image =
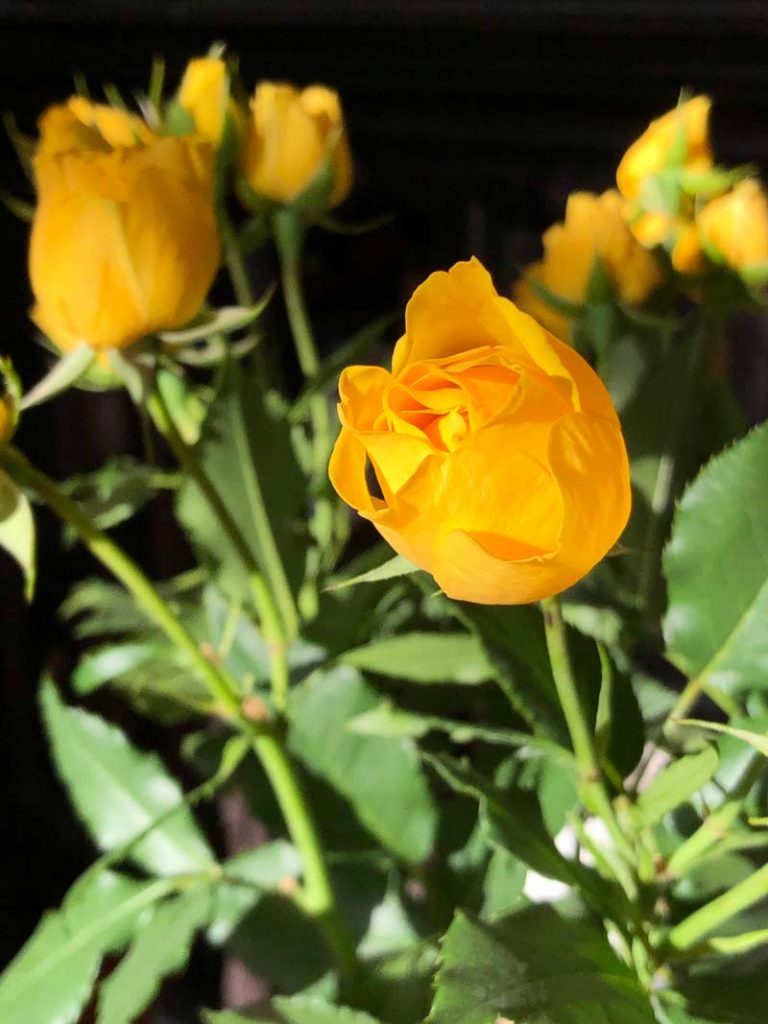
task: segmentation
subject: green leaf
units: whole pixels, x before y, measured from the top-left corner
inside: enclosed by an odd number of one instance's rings
[[[204,340],[215,334],[228,334],[241,330],[250,325],[260,316],[273,296],[275,289],[274,283],[265,292],[258,302],[251,307],[231,306],[209,311],[199,316],[193,325],[179,330],[161,332],[158,336],[163,342],[174,346],[185,345]]]
[[[6,473],[0,470],[0,548],[4,549],[18,564],[23,574],[25,582],[25,596],[29,602],[33,597],[36,577],[36,550],[34,521],[29,502],[27,498]]]
[[[52,682],[45,679],[41,691],[42,710],[56,769],[66,786],[78,814],[101,849],[112,850],[131,840],[165,813],[183,802],[183,792],[155,755],[138,752],[120,730],[93,714],[67,706],[61,700]],[[151,873],[166,875],[198,871],[214,863],[213,854],[188,809],[180,805],[178,810],[132,849],[131,858]]]
[[[275,840],[236,855],[223,864],[224,881],[216,886],[213,895],[214,904],[211,922],[207,933],[209,941],[216,946],[226,942],[246,914],[254,907],[263,893],[278,892],[282,886],[298,879],[303,871],[301,858],[294,846],[283,840]]]
[[[153,1000],[164,977],[182,970],[186,964],[196,932],[203,926],[209,913],[210,901],[208,890],[200,886],[161,904],[138,933],[127,954],[101,987],[98,1012],[98,1024],[131,1024]]]
[[[711,461],[685,492],[675,518],[671,542],[665,551],[663,564],[669,591],[669,606],[664,622],[665,639],[672,659],[688,676],[732,694],[751,688],[768,689],[768,632],[764,626],[768,618],[768,487],[768,424],[764,424],[725,452]]]
[[[375,1018],[362,1011],[336,1005],[311,997],[301,995],[289,997],[277,997],[274,1002],[282,1017],[289,1024],[378,1024]]]
[[[567,735],[550,667],[541,615],[532,606],[496,607],[464,603],[456,603],[455,607],[460,618],[480,639],[495,670],[499,684],[517,712],[526,720],[536,733],[563,742]]]
[[[419,571],[418,567],[402,556],[396,555],[381,565],[352,578],[337,580],[331,580],[324,588],[329,591],[336,591],[362,583],[374,583],[410,574]]]
[[[419,738],[432,731],[444,732],[457,744],[469,743],[481,740],[493,744],[514,747],[529,747],[566,754],[561,748],[523,732],[492,727],[419,714],[401,709],[389,699],[384,699],[373,708],[350,720],[347,727],[353,732],[364,735],[395,736]]]
[[[76,502],[98,528],[108,530],[132,517],[153,499],[159,487],[167,487],[172,478],[155,467],[144,465],[132,457],[126,455],[111,458],[94,472],[69,478],[62,488]],[[69,540],[75,539],[74,531],[70,531]]]
[[[756,733],[750,730],[742,729],[719,723],[695,719],[679,719],[674,721],[676,725],[688,726],[721,733],[743,741],[768,758],[768,735]]]
[[[90,651],[83,656],[73,672],[72,686],[76,693],[86,695],[106,684],[146,666],[147,662],[152,661],[163,649],[147,643],[134,642],[121,644],[113,644]]]
[[[109,952],[119,952],[125,945],[145,910],[169,892],[172,882],[166,879],[140,883],[111,872],[100,872],[95,875],[87,874],[70,891],[61,909],[46,913],[34,933],[0,978],[0,1018],[4,1024],[55,1024],[71,1024],[78,1020],[96,979],[102,957]]]
[[[292,603],[304,576],[306,521],[304,478],[292,447],[287,419],[276,395],[267,395],[260,383],[247,375],[237,364],[230,362],[225,368],[218,393],[210,407],[196,451],[197,458],[223,500],[254,560],[262,567],[276,595],[284,620],[293,630],[295,615]],[[250,599],[249,573],[242,557],[222,530],[206,499],[192,480],[185,481],[177,507],[177,515],[206,562],[214,566],[220,586],[231,596]]]
[[[569,883],[574,882],[574,866],[560,854],[545,826],[539,801],[535,793],[514,787],[502,791],[467,763],[447,756],[423,755],[452,789],[478,801],[484,818],[490,828],[491,842],[507,850],[542,875]]]
[[[424,777],[416,748],[411,739],[357,735],[347,728],[348,721],[378,705],[378,697],[353,668],[341,666],[326,672],[316,672],[292,692],[289,711],[291,719],[289,742],[292,750],[311,770],[324,778],[351,803],[362,824],[399,857],[414,864],[424,861],[433,847],[437,823],[437,812]]]
[[[57,361],[52,368],[23,398],[21,402],[21,409],[25,410],[47,401],[68,388],[84,375],[96,357],[96,351],[86,343],[81,343]]]
[[[685,756],[673,762],[658,775],[654,779],[648,788],[639,794],[635,808],[645,826],[655,824],[666,814],[687,801],[714,776],[719,763],[718,753],[714,747],[706,746],[703,750],[697,753]]]
[[[481,923],[459,913],[444,937],[435,994],[429,1024],[495,1024],[500,1020],[523,1024],[654,1024],[655,1019],[649,1001],[632,971],[618,960],[601,929],[590,923],[562,918],[551,908],[543,905],[524,910],[493,925]]]
[[[414,632],[383,639],[347,652],[340,658],[344,663],[389,677],[425,683],[455,683],[473,685],[486,681],[493,677],[493,669],[479,640],[471,634],[450,634]]]

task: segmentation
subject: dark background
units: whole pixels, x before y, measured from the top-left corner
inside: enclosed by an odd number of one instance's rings
[[[715,98],[713,129],[718,158],[725,163],[768,163],[768,3],[667,0],[628,2],[472,2],[456,0],[322,3],[233,0],[132,0],[70,3],[0,0],[0,108],[14,111],[22,129],[32,132],[41,109],[70,95],[72,70],[84,71],[95,96],[100,82],[114,81],[126,95],[146,86],[152,56],[165,55],[172,89],[186,61],[220,39],[240,56],[242,74],[250,87],[261,77],[328,83],[341,91],[357,166],[357,189],[339,216],[361,217],[392,210],[398,217],[394,224],[359,239],[313,235],[307,260],[307,288],[321,346],[327,351],[363,322],[400,305],[427,273],[475,253],[488,264],[501,291],[536,252],[541,230],[561,216],[569,190],[609,188],[619,156],[650,120],[674,105],[681,85]],[[34,703],[38,673],[45,662],[66,671],[73,647],[55,613],[72,582],[94,569],[80,550],[61,551],[52,521],[40,513],[41,576],[38,597],[30,610],[23,605],[16,568],[0,553],[1,832],[0,962],[10,957],[93,854],[51,771]],[[141,452],[136,418],[123,396],[66,395],[30,414],[19,432],[19,446],[55,477],[94,468],[113,452]],[[0,209],[3,264],[0,277],[1,349],[12,355],[27,386],[45,371],[46,357],[34,343],[26,312],[30,299],[25,266],[27,227]],[[741,319],[731,328],[734,384],[752,422],[768,413],[768,348],[764,321]],[[121,538],[158,578],[185,567],[188,553],[172,530],[168,510],[159,505],[121,533]],[[0,188],[24,196],[25,183],[10,144],[0,138]],[[169,741],[107,700],[100,707],[123,722],[138,742],[158,746]],[[199,973],[197,994],[210,997],[215,978],[212,967]],[[274,311],[274,338],[286,340],[284,325]],[[258,273],[269,278],[269,261]]]

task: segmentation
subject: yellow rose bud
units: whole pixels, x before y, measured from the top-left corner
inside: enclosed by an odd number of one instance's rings
[[[751,268],[768,264],[768,199],[759,182],[754,179],[747,179],[740,182],[728,193],[709,202],[700,213],[698,218],[699,228],[710,249],[726,264],[737,271],[747,271]]]
[[[105,105],[95,104],[79,96],[69,98],[68,103],[51,106],[39,119],[40,140],[36,153],[37,161],[74,149],[92,149],[106,151],[116,147],[128,147],[151,142],[155,136],[145,123],[137,116]]]
[[[12,438],[15,428],[16,418],[11,400],[8,395],[0,395],[0,447]]]
[[[154,331],[181,327],[198,313],[219,264],[219,244],[212,200],[213,151],[210,144],[190,139],[145,137],[144,143],[131,131],[132,145],[112,142],[118,138],[125,140],[128,121],[120,123],[98,111],[90,126],[75,118],[93,137],[83,135],[72,120],[72,102],[65,108],[54,108],[41,118],[42,139],[34,162],[38,199],[30,241],[29,272],[36,303],[31,315],[43,332],[63,351],[85,342],[98,349],[121,348]],[[68,140],[78,143],[61,151],[58,147]]]
[[[333,184],[327,204],[329,209],[341,203],[350,191],[352,180],[352,164],[339,97],[335,91],[319,85],[312,86],[300,91],[290,84],[262,82],[257,87],[250,103],[251,116],[241,159],[241,171],[254,193],[276,202],[291,203],[303,192],[321,170],[326,160],[330,160],[333,174]]]
[[[570,338],[570,325],[568,319],[550,306],[539,296],[526,278],[532,278],[557,296],[570,302],[581,303],[587,299],[588,286],[597,258],[619,294],[631,304],[640,304],[662,279],[655,258],[639,244],[628,227],[623,215],[623,200],[614,189],[600,195],[584,192],[573,193],[568,197],[564,222],[553,225],[543,235],[544,259],[528,268],[526,274],[515,287],[514,298],[521,308],[532,315],[557,336],[566,339]]]
[[[395,347],[391,370],[373,366],[351,366],[341,374],[339,411],[342,427],[329,467],[331,481],[342,498],[372,523],[396,551],[430,573],[448,597],[486,604],[523,604],[557,593],[583,577],[612,547],[625,526],[631,508],[628,460],[618,420],[606,388],[585,361],[496,291],[486,270],[475,259],[431,275],[415,292],[406,309],[406,332]]]
[[[192,117],[197,134],[216,145],[220,143],[228,113],[231,118],[240,139],[245,132],[245,117],[237,103],[230,97],[229,82],[229,73],[226,62],[216,57],[205,57],[192,60],[187,65],[178,93],[178,102]]]
[[[668,168],[671,161],[675,167],[697,172],[704,172],[711,169],[713,161],[709,135],[709,119],[711,100],[705,96],[696,96],[651,123],[641,137],[632,144],[623,157],[617,171],[617,185],[624,198],[635,200],[639,198],[644,184],[648,178]]]

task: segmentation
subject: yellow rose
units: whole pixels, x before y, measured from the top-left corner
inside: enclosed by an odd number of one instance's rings
[[[35,301],[32,317],[44,333],[65,352],[83,341],[98,349],[121,348],[154,331],[182,326],[198,313],[219,265],[219,245],[212,200],[212,149],[210,144],[190,139],[146,137],[131,127],[130,115],[109,118],[100,108],[87,125],[71,104],[48,111],[41,120],[42,137],[34,163],[38,198],[30,242],[29,269]]]
[[[697,95],[651,123],[645,133],[626,151],[617,171],[617,184],[627,203],[625,210],[632,232],[640,243],[649,248],[661,244],[669,250],[673,265],[681,273],[694,273],[703,269],[705,264],[694,225],[694,204],[690,196],[686,195],[680,181],[662,187],[656,177],[666,171],[707,172],[713,167],[713,159],[709,136],[710,98]]]
[[[609,550],[625,527],[631,505],[627,455],[617,417],[603,383],[573,349],[557,340],[507,299],[498,295],[486,270],[475,259],[431,275],[415,292],[406,309],[406,332],[395,347],[391,370],[372,366],[348,367],[341,376],[339,413],[342,427],[329,467],[331,481],[342,498],[372,523],[396,551],[429,572],[449,597],[485,604],[522,604],[558,593],[584,576]]]
[[[698,219],[700,231],[713,255],[736,271],[747,271],[752,268],[768,264],[768,199],[759,182],[754,179],[748,179],[740,182],[728,193],[709,202],[700,213]]]
[[[12,436],[14,432],[16,419],[11,401],[8,395],[3,394],[0,398],[0,446],[6,443]]]
[[[192,117],[197,134],[216,145],[220,143],[228,113],[231,118],[238,136],[242,137],[245,130],[245,118],[237,103],[230,97],[229,74],[226,62],[216,57],[205,57],[192,60],[187,65],[178,93],[178,102]]]
[[[623,157],[617,171],[617,184],[622,195],[629,200],[637,200],[641,194],[645,183],[649,178],[670,167],[701,173],[709,170],[713,163],[709,134],[709,119],[711,100],[705,96],[696,96],[651,123],[641,137],[632,144]]]
[[[73,149],[89,149],[106,151],[118,147],[126,147],[150,143],[155,137],[147,125],[137,116],[105,105],[95,104],[78,95],[69,99],[66,104],[51,106],[39,119],[40,140],[36,153],[37,162]]]
[[[623,216],[623,200],[614,189],[600,195],[584,192],[573,193],[568,197],[564,222],[553,225],[543,235],[544,259],[527,268],[526,275],[516,285],[514,297],[520,307],[534,316],[546,327],[561,338],[570,338],[570,324],[567,318],[547,304],[537,293],[526,278],[532,278],[560,298],[577,304],[586,301],[589,282],[597,258],[619,294],[631,304],[641,303],[662,279],[655,258],[639,244],[630,231]]]
[[[289,84],[262,82],[257,87],[250,103],[251,115],[241,159],[241,170],[250,188],[258,195],[277,202],[290,203],[300,195],[322,168],[326,160],[330,160],[333,174],[333,184],[326,208],[334,208],[349,194],[352,182],[352,164],[339,97],[335,91],[318,85],[299,90]]]

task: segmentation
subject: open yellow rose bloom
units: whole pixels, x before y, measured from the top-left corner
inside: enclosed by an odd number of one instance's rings
[[[372,523],[396,551],[432,574],[443,591],[452,598],[487,604],[523,604],[560,592],[584,576],[616,542],[628,519],[631,501],[627,455],[618,420],[606,388],[585,361],[495,290],[488,272],[475,259],[431,275],[415,292],[406,310],[406,332],[395,347],[391,370],[373,366],[350,367],[341,374],[339,413],[343,427],[330,461],[330,479],[342,498]]]
[[[601,195],[585,192],[572,193],[568,198],[564,222],[552,225],[543,235],[544,258],[527,268],[526,274],[516,285],[514,297],[519,306],[560,337],[570,338],[570,326],[567,318],[549,305],[538,295],[527,278],[532,278],[558,297],[577,304],[585,301],[596,259],[600,259],[604,271],[611,280],[619,294],[631,304],[641,303],[662,279],[655,258],[633,236],[623,215],[623,202],[616,190],[609,190]]]
[[[43,332],[63,351],[85,342],[96,349],[121,348],[154,331],[181,327],[198,313],[219,265],[219,243],[212,199],[213,152],[210,144],[193,138],[157,138],[139,118],[77,98],[64,105],[50,108],[40,120],[41,139],[34,162],[38,199],[30,242],[29,271],[36,303],[31,315]]]

